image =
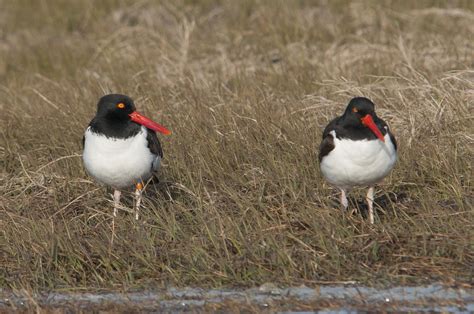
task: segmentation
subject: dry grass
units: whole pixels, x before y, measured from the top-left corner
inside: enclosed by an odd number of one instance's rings
[[[473,281],[474,249],[474,225],[472,168],[474,132],[473,114],[474,92],[474,1],[372,1],[358,2],[330,1],[178,1],[176,5],[166,1],[21,1],[6,1],[0,14],[0,231],[0,286],[31,289],[135,288],[153,285],[247,286],[270,281],[286,285],[352,281],[368,283],[410,283],[440,280]],[[148,185],[141,223],[135,223],[132,215],[122,212],[117,222],[115,244],[110,245],[112,209],[109,192],[93,183],[83,170],[80,156],[82,133],[94,113],[98,97],[109,92],[129,93],[143,111],[172,130],[174,135],[162,139],[166,158],[160,184]],[[379,115],[388,121],[400,141],[399,164],[377,193],[378,218],[372,227],[361,215],[347,215],[337,208],[336,193],[321,179],[316,154],[324,124],[341,112],[350,98],[359,94],[374,99]],[[364,190],[353,194],[352,206],[359,206]]]

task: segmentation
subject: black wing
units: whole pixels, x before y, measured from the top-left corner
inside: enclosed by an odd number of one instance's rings
[[[147,129],[147,137],[148,147],[152,153],[161,157],[162,159],[163,157],[163,153],[161,145],[159,141],[155,132],[156,131],[150,130],[152,129]]]
[[[334,144],[334,139],[330,132],[336,128],[337,122],[338,122],[340,118],[339,117],[334,119],[326,126],[326,127],[323,132],[323,139],[320,145],[319,150],[319,154],[318,156],[319,162],[334,149],[335,145]]]
[[[390,129],[386,122],[383,120],[379,118],[378,117],[376,123],[384,136],[387,132],[388,132],[390,139],[392,142],[395,148],[396,151],[397,149],[397,142],[394,136],[390,131]]]

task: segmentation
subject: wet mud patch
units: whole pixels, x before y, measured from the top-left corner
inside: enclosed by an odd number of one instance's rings
[[[358,312],[363,312],[373,310],[392,311],[437,311],[446,312],[457,311],[470,312],[474,311],[474,289],[470,287],[448,287],[436,284],[427,286],[409,287],[395,287],[383,289],[361,286],[322,286],[311,288],[305,286],[289,288],[279,288],[271,284],[266,284],[257,288],[243,289],[170,288],[165,290],[155,290],[128,292],[100,292],[96,293],[88,292],[57,292],[30,294],[23,292],[1,292],[0,311],[18,310],[23,311],[39,310],[48,313],[77,313],[86,311],[117,312],[186,312],[191,311],[206,312],[210,311],[221,312],[235,311],[264,312],[284,311],[291,312],[332,310]]]

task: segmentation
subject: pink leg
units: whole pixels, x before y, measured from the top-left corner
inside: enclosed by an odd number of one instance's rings
[[[369,187],[368,194],[367,192],[366,200],[368,204],[369,218],[370,223],[373,224],[374,224],[374,214],[373,209],[374,191],[374,187]]]
[[[135,205],[135,220],[138,220],[139,218],[139,210],[141,202],[142,196],[143,184],[141,183],[137,183],[136,185],[135,196],[136,200]]]
[[[343,189],[341,189],[341,193],[340,200],[341,204],[343,207],[343,209],[347,209],[348,205],[348,200],[346,196],[346,191]]]
[[[117,216],[117,212],[120,205],[120,203],[121,191],[117,190],[114,190],[114,196],[113,194],[114,203],[114,207],[113,216],[115,217]]]

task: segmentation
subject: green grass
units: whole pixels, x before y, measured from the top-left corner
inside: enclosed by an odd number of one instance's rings
[[[326,1],[178,1],[176,5],[166,1],[25,1],[5,2],[0,17],[0,285],[7,288],[46,289],[136,288],[165,285],[220,286],[247,286],[271,282],[288,285],[357,281],[368,284],[408,284],[435,281],[472,281],[474,260],[473,161],[474,2],[468,1]],[[126,93],[135,99],[139,109],[173,131],[172,137],[161,137],[165,155],[160,184],[147,186],[141,222],[136,223],[130,214],[121,211],[116,223],[116,237],[111,245],[111,194],[84,173],[80,156],[83,131],[94,114],[98,98],[108,92]],[[371,226],[362,214],[351,215],[338,209],[337,192],[323,181],[316,158],[323,126],[342,111],[352,96],[369,96],[376,104],[377,113],[387,121],[399,140],[399,163],[377,191],[377,224]],[[352,208],[363,202],[364,189],[352,192]]]

